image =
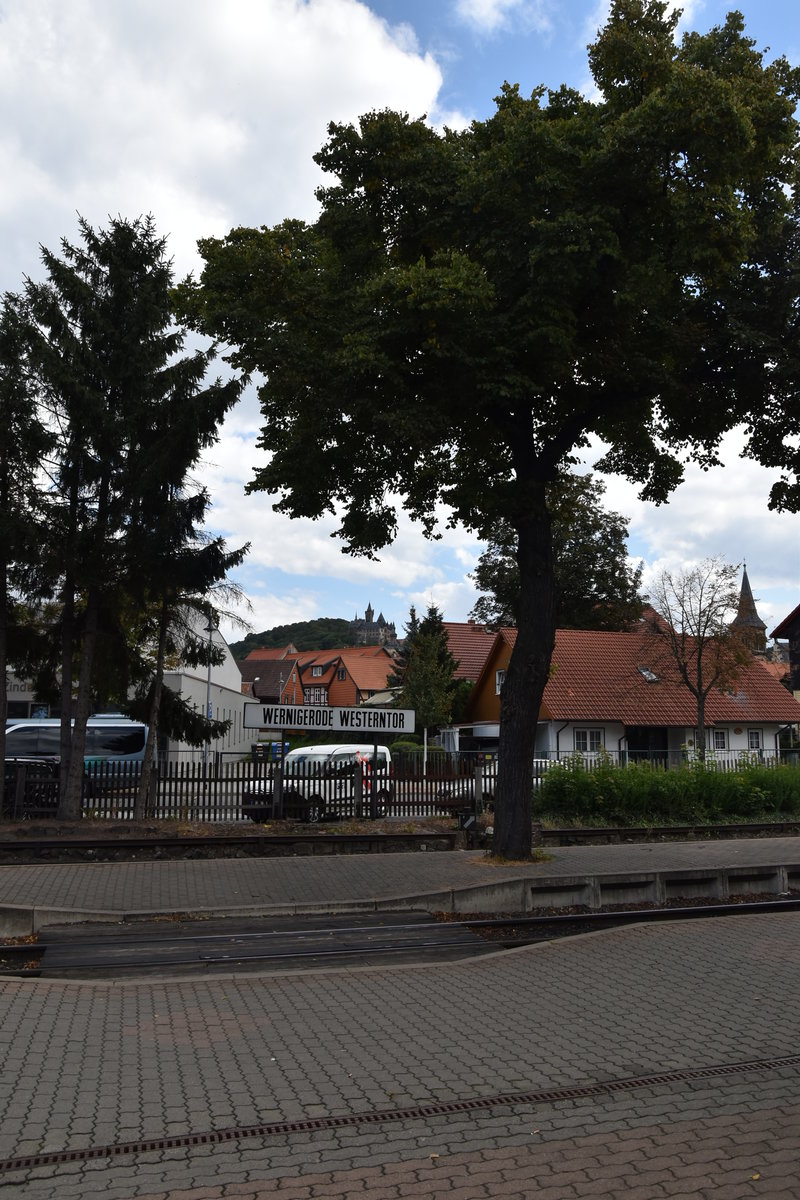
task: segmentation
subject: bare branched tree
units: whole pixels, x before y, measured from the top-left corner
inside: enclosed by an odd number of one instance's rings
[[[739,596],[737,585],[739,567],[716,556],[705,559],[698,565],[680,572],[662,571],[651,588],[649,599],[654,611],[650,621],[652,631],[659,641],[665,664],[675,670],[682,683],[695,698],[697,706],[696,748],[700,760],[706,760],[706,701],[712,690],[724,691],[734,686],[741,669],[751,659],[751,652],[731,623],[736,614]]]

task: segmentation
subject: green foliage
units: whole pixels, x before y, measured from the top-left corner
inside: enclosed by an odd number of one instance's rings
[[[735,770],[719,769],[712,760],[704,764],[698,759],[670,769],[646,762],[617,766],[607,759],[588,767],[577,757],[547,771],[533,801],[537,818],[554,824],[603,825],[632,825],[718,823],[800,816],[800,768],[791,765],[765,766],[754,761]]]
[[[422,740],[420,736],[416,735],[405,734],[402,738],[396,739],[392,744],[392,753],[416,753],[420,751],[422,747]]]
[[[606,485],[591,475],[566,474],[547,488],[547,499],[552,521],[556,601],[556,623],[559,628],[615,630],[630,628],[642,614],[640,591],[642,567],[633,568],[627,560],[627,520],[619,514],[605,510],[601,504]],[[471,610],[472,617],[493,627],[516,625],[520,591],[519,566],[516,557],[517,539],[511,524],[498,519],[486,549],[480,556],[473,578],[482,595]]]
[[[251,650],[260,648],[275,649],[284,647],[290,642],[294,644],[298,651],[318,649],[322,650],[343,648],[350,645],[350,622],[344,619],[328,617],[276,626],[260,633],[249,633],[241,640],[230,644],[231,652],[237,660],[243,660]]]
[[[456,689],[454,674],[458,664],[451,652],[441,614],[432,603],[413,635],[402,679],[402,689],[398,698],[398,707],[415,710],[417,729],[436,728],[451,722],[454,696]],[[412,608],[410,626],[416,621],[416,614]]]
[[[31,655],[46,648],[49,640],[28,633],[28,614],[20,599],[33,585],[39,560],[39,550],[46,527],[43,498],[37,479],[53,440],[30,401],[27,376],[28,368],[24,323],[20,316],[18,298],[5,296],[0,313],[0,758],[5,758],[5,724],[7,712],[7,671],[9,667],[23,668]],[[4,779],[0,779],[0,809],[3,802]]]
[[[57,601],[46,654],[35,673],[41,678],[60,676],[62,718],[60,814],[67,817],[79,814],[86,720],[94,705],[111,700],[123,706],[131,689],[151,681],[157,698],[164,659],[182,612],[200,603],[204,612],[212,611],[208,596],[246,551],[228,551],[221,539],[206,538],[200,529],[210,500],[204,489],[192,487],[190,473],[205,449],[216,441],[218,426],[241,392],[241,380],[205,381],[215,349],[184,354],[185,331],[175,325],[171,300],[172,264],[150,216],[131,221],[118,217],[98,231],[80,217],[78,244],[62,240],[59,255],[42,248],[43,280],[28,279],[12,307],[18,329],[15,370],[23,377],[26,405],[50,439],[42,462],[48,517],[29,561],[25,595],[34,601]],[[156,699],[148,721],[154,734],[158,709]]]
[[[409,619],[403,628],[404,636],[396,654],[394,670],[387,677],[387,688],[401,688],[415,641],[419,632],[420,625],[415,606],[411,605],[409,613]]]

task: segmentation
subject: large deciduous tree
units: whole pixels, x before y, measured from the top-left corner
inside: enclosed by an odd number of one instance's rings
[[[628,560],[626,518],[601,506],[606,485],[591,475],[568,474],[547,488],[547,500],[552,522],[556,603],[556,623],[558,628],[616,630],[630,628],[643,612],[640,591],[642,566],[633,567]],[[476,602],[470,616],[493,627],[516,626],[520,591],[520,580],[515,532],[508,521],[499,520],[472,576],[482,594]]]
[[[798,74],[783,58],[769,64],[744,33],[742,17],[734,12],[721,27],[674,42],[676,19],[659,0],[613,0],[609,19],[588,52],[597,92],[591,100],[566,87],[526,97],[504,85],[492,116],[461,131],[439,131],[397,112],[369,112],[355,125],[334,124],[316,160],[333,182],[318,192],[321,214],[312,225],[290,220],[273,228],[233,230],[226,238],[202,241],[203,275],[179,289],[178,306],[190,322],[233,346],[232,362],[244,372],[262,371],[263,448],[269,455],[250,487],[278,494],[277,509],[304,518],[339,510],[345,549],[373,555],[395,535],[397,497],[430,534],[442,500],[456,519],[488,540],[502,521],[513,529],[520,580],[516,643],[503,688],[494,839],[497,853],[511,859],[530,856],[532,772],[536,718],[551,662],[556,612],[552,534],[546,492],[592,435],[608,446],[599,468],[626,473],[650,500],[665,501],[682,476],[682,453],[713,463],[721,434],[764,401],[764,378],[797,290],[797,276],[786,279],[785,249],[796,220],[790,192],[796,183]]]

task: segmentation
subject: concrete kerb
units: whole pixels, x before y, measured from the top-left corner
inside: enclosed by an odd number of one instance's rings
[[[584,906],[592,911],[613,904],[664,904],[676,898],[726,900],[732,895],[765,894],[777,896],[800,890],[800,865],[678,869],[547,877],[526,875],[520,878],[418,894],[372,898],[256,905],[219,905],[193,909],[104,911],[48,907],[0,906],[0,937],[28,936],[52,925],[91,923],[121,923],[171,917],[200,918],[239,916],[268,916],[339,915],[396,911],[412,911],[460,913],[535,913],[543,909]]]

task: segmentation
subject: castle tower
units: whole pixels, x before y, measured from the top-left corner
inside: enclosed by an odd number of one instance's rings
[[[758,615],[747,573],[746,564],[744,564],[742,582],[737,614],[730,627],[739,634],[753,654],[763,655],[766,651],[766,625]]]

